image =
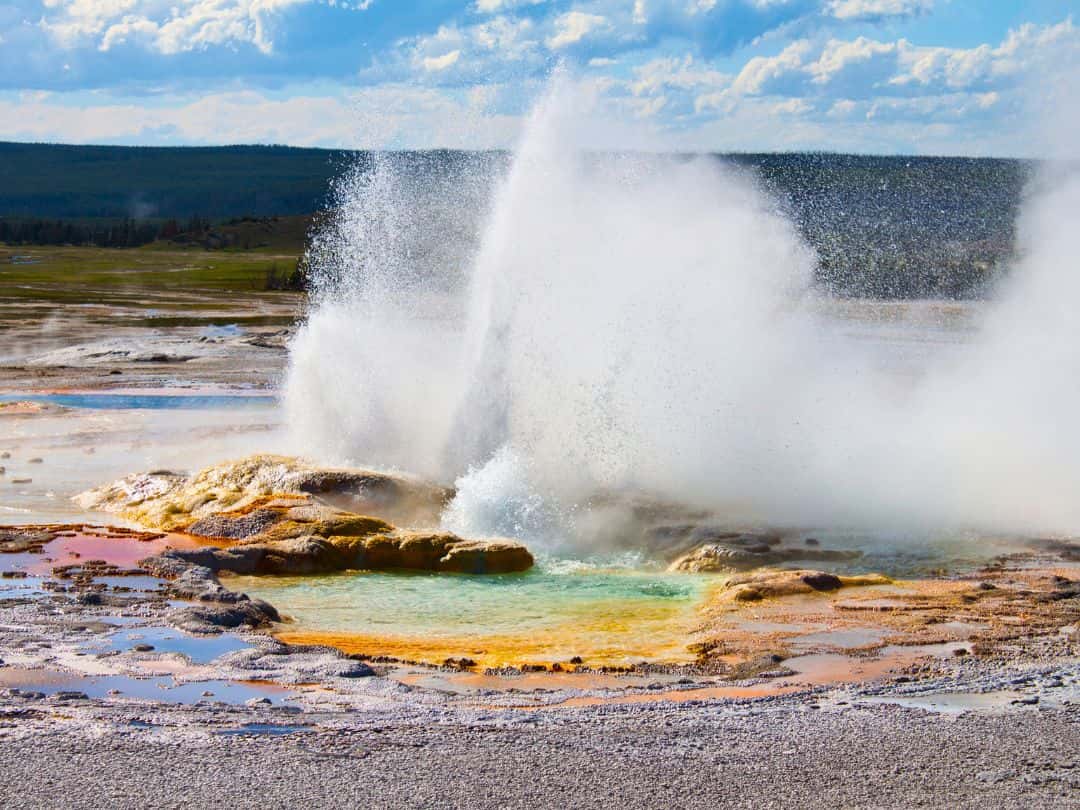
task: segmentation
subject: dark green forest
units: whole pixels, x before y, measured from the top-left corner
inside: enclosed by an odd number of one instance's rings
[[[283,239],[277,217],[302,241],[305,221],[333,206],[332,181],[348,167],[371,165],[372,153],[266,146],[195,147],[127,147],[0,143],[0,242],[11,244],[72,244],[130,248],[160,240],[198,244],[208,249],[256,247]],[[862,156],[822,153],[716,155],[754,173],[818,254],[820,283],[837,294],[887,298],[978,296],[1006,267],[1013,251],[1015,220],[1031,165],[1006,159]],[[477,157],[467,153],[436,151],[399,154],[421,174],[448,172]],[[505,167],[507,155],[495,154],[482,164]],[[242,220],[256,222],[266,234],[254,234],[254,227],[229,227]]]
[[[351,156],[341,152],[273,146],[200,147],[130,147],[0,143],[0,217],[55,219],[98,218],[153,218],[186,220],[194,216],[218,218],[312,213],[324,205],[330,180],[346,166]]]

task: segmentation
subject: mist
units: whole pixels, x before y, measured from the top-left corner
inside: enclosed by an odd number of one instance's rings
[[[474,159],[422,178],[392,155],[380,156],[373,171],[346,175],[336,189],[340,212],[311,251],[316,284],[312,311],[293,343],[285,391],[286,415],[296,450],[316,458],[412,472],[458,485],[443,522],[454,530],[587,546],[597,541],[614,504],[641,499],[707,510],[732,525],[855,527],[875,533],[1071,533],[1080,529],[1080,432],[1074,424],[1080,403],[1080,329],[1073,314],[1080,176],[1064,163],[1038,175],[1022,208],[1016,262],[990,302],[955,313],[943,304],[854,305],[854,316],[814,285],[815,256],[778,205],[749,173],[707,158],[590,152],[588,103],[567,79],[558,79],[534,110],[509,168],[495,159]],[[898,323],[899,338],[882,328],[882,310]]]

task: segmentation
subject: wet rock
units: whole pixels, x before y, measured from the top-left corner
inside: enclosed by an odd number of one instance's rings
[[[141,561],[153,575],[172,581],[166,589],[169,594],[177,598],[197,600],[201,602],[231,604],[240,601],[244,596],[228,589],[221,585],[213,570],[172,556],[175,552],[165,552],[164,554]]]
[[[466,658],[455,658],[451,657],[444,660],[442,666],[445,668],[460,671],[468,671],[477,666],[477,662],[472,659]]]
[[[200,634],[219,634],[228,629],[233,629],[244,626],[259,627],[280,621],[280,616],[273,606],[261,600],[244,597],[232,605],[201,605],[180,609],[169,616],[170,623],[179,628],[189,632]]]
[[[678,558],[669,566],[669,570],[695,573],[740,571],[798,561],[846,561],[856,559],[861,556],[861,552],[853,550],[833,550],[800,546],[780,547],[770,537],[766,540],[756,540],[751,535],[740,535],[733,538],[704,544]]]
[[[327,573],[335,571],[365,569],[374,570],[401,569],[467,573],[505,573],[527,570],[534,562],[525,546],[509,540],[466,540],[450,533],[423,533],[395,530],[367,535],[346,535],[293,537],[267,542],[241,544],[223,548],[211,547],[187,550],[172,550],[140,562],[154,575],[183,581],[174,582],[174,587],[185,586],[195,594],[213,587],[209,576],[222,571],[245,575],[268,574],[277,575]],[[203,570],[189,572],[188,566]]]
[[[879,574],[869,574],[854,576],[835,575],[819,571],[797,570],[773,570],[735,576],[728,580],[719,596],[720,601],[741,602],[836,590],[840,588],[888,584],[892,580]]]
[[[185,532],[197,536],[230,539],[246,539],[259,534],[285,518],[283,512],[269,509],[257,509],[248,513],[236,515],[224,514],[214,515],[201,519],[186,527]]]
[[[1041,551],[1055,555],[1066,561],[1080,561],[1080,543],[1073,540],[1063,539],[1036,539],[1029,542],[1029,545]]]
[[[45,545],[53,540],[58,535],[54,532],[34,527],[0,528],[0,553],[40,553]]]
[[[1047,592],[1039,594],[1034,597],[1036,602],[1046,603],[1074,599],[1080,597],[1080,581],[1074,581],[1064,577],[1057,576],[1053,578],[1053,589]]]
[[[26,700],[44,700],[46,696],[43,692],[28,690],[24,690],[17,688],[12,688],[4,690],[2,694],[6,697],[13,698],[20,698]]]
[[[151,652],[156,648],[152,645],[143,643],[133,645],[132,650],[136,652]]]
[[[801,576],[802,581],[817,591],[828,591],[840,589],[843,584],[839,577],[826,573],[812,573]]]
[[[375,670],[365,663],[361,661],[351,660],[347,660],[338,665],[333,673],[338,677],[349,678],[360,678],[371,677],[375,675]]]
[[[52,700],[59,702],[63,702],[75,700],[88,700],[89,698],[85,692],[77,691],[58,691],[52,695]]]
[[[766,677],[766,673],[778,671],[777,666],[785,660],[785,656],[780,653],[768,653],[736,664],[727,675],[731,680],[742,680],[759,677]]]
[[[80,563],[57,566],[53,567],[52,572],[55,577],[62,579],[73,579],[77,581],[88,582],[97,577],[110,577],[143,576],[148,572],[141,568],[124,568],[107,562],[103,560],[89,560]]]

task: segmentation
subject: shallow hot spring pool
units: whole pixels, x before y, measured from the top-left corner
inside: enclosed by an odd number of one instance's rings
[[[415,573],[353,572],[322,576],[286,577],[230,577],[229,587],[269,601],[293,620],[276,635],[292,643],[330,643],[347,651],[437,663],[451,657],[467,657],[482,665],[568,662],[577,655],[589,664],[628,664],[644,660],[689,661],[695,657],[686,647],[709,588],[719,584],[716,576],[667,573],[661,570],[547,559],[526,573],[490,576]]]

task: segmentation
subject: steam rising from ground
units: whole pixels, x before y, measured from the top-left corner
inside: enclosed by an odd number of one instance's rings
[[[597,516],[623,497],[642,496],[707,508],[735,522],[900,529],[1080,530],[1080,323],[1074,315],[1080,176],[1059,166],[1035,186],[1021,223],[1019,262],[997,303],[986,308],[975,340],[943,344],[909,364],[881,340],[859,333],[812,285],[814,258],[780,210],[745,176],[710,159],[594,154],[579,150],[580,100],[565,82],[540,103],[509,169],[496,159],[450,159],[435,172],[415,173],[391,155],[340,183],[341,214],[312,253],[317,285],[314,311],[293,345],[285,405],[300,450],[327,458],[402,469],[458,482],[459,495],[444,518],[453,529],[528,537],[597,536]]]

